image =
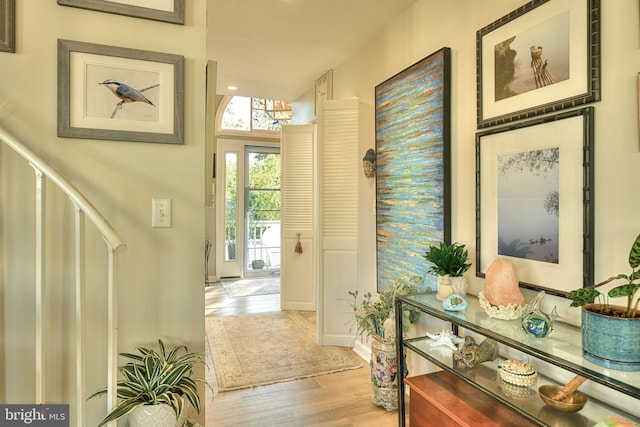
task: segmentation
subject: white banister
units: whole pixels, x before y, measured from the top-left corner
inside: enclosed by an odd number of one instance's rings
[[[126,250],[126,244],[100,213],[72,184],[46,163],[42,159],[21,143],[7,131],[2,127],[0,127],[0,140],[10,147],[17,153],[31,164],[33,168],[40,171],[72,200],[72,202],[80,208],[101,233],[107,243],[114,251],[118,252]]]
[[[85,220],[89,219],[101,234],[107,246],[108,260],[108,313],[107,326],[108,330],[107,403],[108,411],[117,404],[118,349],[117,300],[117,254],[126,250],[126,245],[118,234],[92,204],[73,185],[0,125],[0,140],[23,158],[35,170],[35,213],[35,333],[36,337],[35,350],[35,393],[36,403],[46,404],[46,365],[47,344],[46,252],[46,180],[52,182],[70,199],[75,211],[75,339],[76,379],[76,425],[86,425],[86,364],[85,295],[86,279]]]
[[[116,274],[117,268],[117,259],[114,252],[110,250],[109,254],[108,303],[108,311],[109,315],[108,322],[108,351],[107,355],[109,359],[108,362],[107,382],[108,386],[107,403],[107,407],[111,410],[117,403],[118,352],[117,348],[118,328],[117,284],[117,278]],[[115,427],[117,423],[114,421],[109,425]]]
[[[35,393],[36,403],[41,404],[45,403],[45,382],[46,374],[45,370],[46,366],[45,359],[46,352],[45,343],[46,328],[45,323],[46,319],[45,312],[46,305],[45,286],[46,233],[45,216],[46,211],[45,207],[46,203],[46,182],[42,173],[37,169],[35,169],[35,197],[36,211],[35,220],[36,224],[35,237],[35,314],[36,318],[35,327],[35,335],[36,341],[35,356],[36,384]]]
[[[85,298],[85,224],[84,214],[77,205],[74,205],[75,217],[75,296],[76,347],[75,349],[76,357],[76,383],[77,425],[86,425],[85,413],[86,411],[86,389],[85,370],[86,362],[84,357],[86,348],[85,341],[86,334],[85,327],[85,314],[84,310]]]

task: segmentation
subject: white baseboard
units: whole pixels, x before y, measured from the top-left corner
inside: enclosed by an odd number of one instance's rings
[[[354,352],[364,360],[369,363],[371,356],[370,344],[368,343],[363,343],[361,339],[357,339],[354,344],[353,348]]]

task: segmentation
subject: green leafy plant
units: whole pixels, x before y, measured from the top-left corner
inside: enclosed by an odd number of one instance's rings
[[[640,235],[638,235],[631,247],[628,258],[628,263],[631,268],[631,274],[620,274],[611,277],[604,281],[592,286],[571,291],[567,294],[567,298],[572,299],[571,307],[576,307],[594,303],[597,298],[602,298],[602,294],[596,288],[616,280],[622,280],[626,282],[607,291],[610,298],[627,297],[626,309],[622,312],[618,312],[607,304],[603,304],[602,314],[612,315],[617,317],[632,318],[639,316],[638,307],[640,300],[636,295],[640,289],[640,283],[633,283],[640,278]]]
[[[433,245],[429,246],[423,257],[433,265],[429,267],[429,271],[441,276],[448,275],[452,277],[457,277],[461,276],[471,267],[471,263],[467,263],[468,257],[468,252],[464,244],[452,243],[450,246],[443,242],[440,242],[439,246]]]
[[[350,304],[357,328],[358,335],[368,335],[372,336],[377,335],[384,339],[391,339],[385,332],[384,323],[387,319],[394,316],[395,304],[395,296],[413,293],[417,292],[423,281],[421,277],[416,276],[411,279],[410,283],[403,283],[398,280],[392,282],[384,291],[380,293],[378,299],[374,301],[371,292],[365,293],[361,302],[358,304],[358,290],[347,292],[353,299]],[[421,313],[413,307],[407,307],[403,312],[403,330],[406,331],[410,323],[416,323]]]
[[[145,347],[136,347],[139,354],[127,353],[119,354],[130,361],[119,368],[123,378],[117,385],[117,397],[121,400],[112,411],[100,422],[99,427],[116,420],[127,414],[137,407],[144,405],[167,404],[173,409],[178,418],[184,410],[185,400],[189,402],[198,413],[200,412],[200,400],[197,391],[197,382],[206,382],[201,379],[192,378],[194,365],[199,364],[205,364],[203,354],[189,352],[186,346],[182,345],[176,346],[168,352],[162,340],[158,340],[159,346],[159,351]],[[108,393],[106,386],[92,394],[88,399]]]

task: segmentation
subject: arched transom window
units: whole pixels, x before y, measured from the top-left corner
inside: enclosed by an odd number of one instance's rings
[[[291,101],[286,101],[269,99],[234,96],[229,101],[226,106],[222,116],[220,125],[222,130],[243,131],[269,131],[278,132],[282,125],[286,125],[291,123]]]

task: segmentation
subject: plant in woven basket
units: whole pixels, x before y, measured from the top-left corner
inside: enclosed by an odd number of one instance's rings
[[[117,397],[121,400],[98,425],[102,426],[120,418],[143,405],[165,404],[170,406],[178,417],[184,412],[186,400],[199,414],[201,406],[197,388],[198,382],[206,383],[203,379],[193,378],[193,369],[196,364],[205,364],[203,354],[189,352],[186,346],[182,345],[176,346],[168,352],[162,340],[158,340],[159,346],[159,351],[146,347],[136,347],[139,354],[129,353],[120,353],[121,356],[129,360],[125,365],[118,367],[123,379],[119,380],[117,386]],[[92,394],[88,399],[108,393],[106,386]]]

